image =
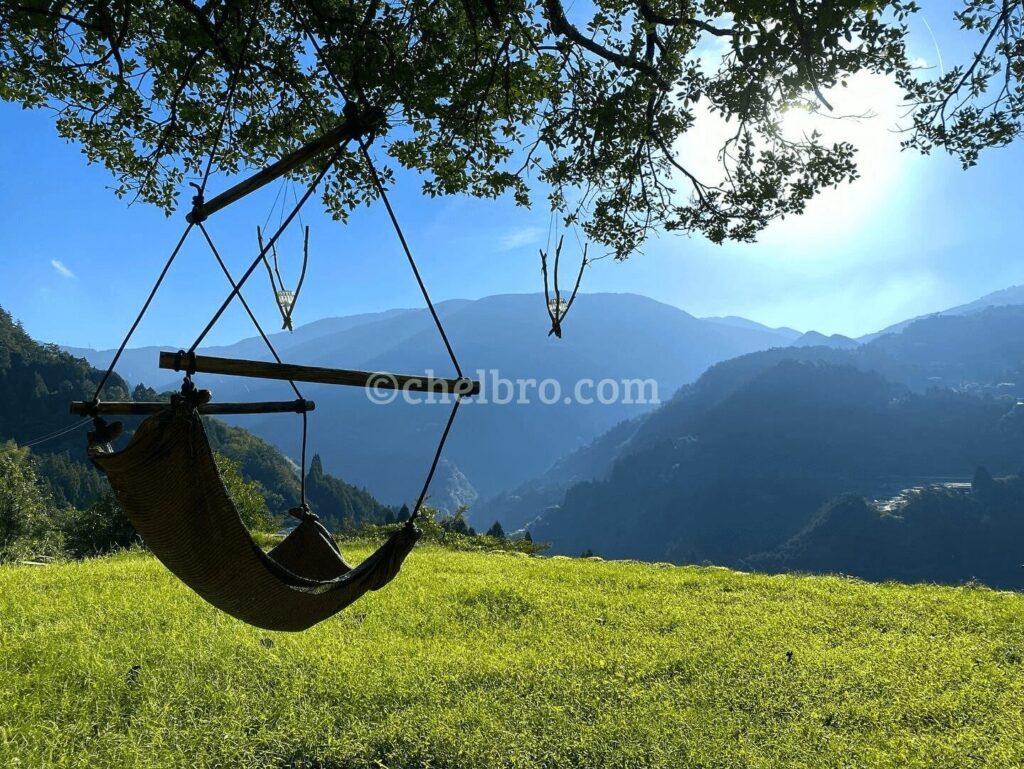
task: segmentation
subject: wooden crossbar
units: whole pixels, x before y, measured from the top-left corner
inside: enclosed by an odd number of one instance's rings
[[[316,410],[315,402],[306,400],[294,400],[292,401],[234,403],[210,403],[199,405],[197,409],[201,415],[234,415],[280,413],[301,413]],[[70,413],[81,416],[90,416],[94,413],[105,415],[151,415],[166,409],[171,405],[167,402],[125,402],[121,401],[101,402],[95,405],[86,401],[73,401],[70,406]]]
[[[394,389],[410,391],[447,393],[464,396],[479,395],[481,383],[467,378],[457,379],[352,370],[326,368],[207,356],[195,355],[190,364],[196,372],[267,379],[284,380],[385,389]],[[182,370],[182,365],[188,358],[172,352],[161,352],[159,356],[159,367],[163,369]]]
[[[296,150],[216,196],[193,209],[186,217],[187,221],[194,224],[205,220],[207,217],[307,163],[325,151],[329,149],[359,137],[384,120],[384,114],[378,110],[368,110],[356,119],[350,117],[330,131]]]

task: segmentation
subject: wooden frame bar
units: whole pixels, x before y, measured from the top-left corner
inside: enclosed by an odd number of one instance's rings
[[[436,378],[420,375],[409,375],[316,367],[196,355],[190,362],[188,357],[172,352],[161,352],[159,356],[160,369],[182,370],[181,362],[194,366],[194,371],[203,373],[339,385],[424,392],[447,393],[464,396],[479,395],[481,383],[467,378],[458,379]]]
[[[327,133],[289,154],[192,210],[186,217],[186,221],[193,224],[203,221],[211,215],[258,189],[303,165],[328,149],[359,137],[371,127],[383,121],[383,114],[378,111],[367,111],[369,113],[355,120],[349,118]]]
[[[292,401],[237,403],[208,403],[196,407],[201,415],[230,415],[284,413],[302,413],[316,410],[314,401]],[[112,401],[95,404],[95,413],[102,415],[151,415],[167,409],[171,404],[167,402],[118,402]],[[92,403],[85,401],[73,401],[70,406],[70,413],[80,416],[91,416],[94,412]]]

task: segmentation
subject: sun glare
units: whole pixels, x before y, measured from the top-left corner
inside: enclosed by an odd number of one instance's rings
[[[875,216],[906,177],[906,156],[901,152],[899,132],[901,92],[894,82],[880,75],[863,74],[850,78],[846,87],[833,88],[826,96],[835,109],[831,112],[822,107],[816,112],[796,107],[786,111],[781,127],[784,136],[793,140],[818,132],[824,144],[848,141],[858,150],[855,157],[860,177],[852,182],[827,190],[808,204],[806,215],[780,222],[767,230],[762,241],[813,236],[826,239],[844,236],[863,225]]]
[[[805,214],[773,223],[758,239],[763,242],[792,247],[786,249],[795,257],[807,252],[811,238],[815,243],[814,253],[819,253],[821,244],[837,238],[845,238],[876,216],[892,194],[906,179],[907,159],[900,149],[900,135],[896,130],[902,116],[900,108],[902,93],[894,82],[884,76],[867,74],[851,76],[846,86],[833,88],[826,95],[834,108],[833,112],[792,108],[786,112],[781,126],[784,136],[795,140],[816,130],[824,143],[848,141],[857,148],[856,161],[861,177],[836,189],[827,189],[808,204]],[[721,182],[723,171],[715,151],[735,132],[735,128],[711,113],[700,116],[693,128],[676,143],[674,148],[683,165],[707,183]],[[686,183],[680,179],[679,190],[687,189]]]

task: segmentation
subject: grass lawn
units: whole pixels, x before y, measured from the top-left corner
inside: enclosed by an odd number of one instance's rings
[[[419,546],[394,584],[301,635],[255,630],[205,605],[152,558],[136,553],[64,565],[0,567],[0,767],[320,767],[451,767],[764,767],[929,767],[1024,767],[1024,596],[980,589],[868,584],[849,579],[750,575],[725,570],[460,552]]]

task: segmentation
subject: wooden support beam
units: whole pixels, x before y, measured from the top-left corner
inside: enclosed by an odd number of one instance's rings
[[[187,222],[194,224],[203,221],[211,215],[275,180],[306,164],[327,150],[363,135],[384,122],[384,115],[380,110],[372,109],[359,116],[349,116],[339,125],[327,133],[289,154],[192,210],[186,217]]]
[[[205,415],[228,415],[286,413],[301,413],[315,410],[315,403],[311,401],[292,400],[294,401],[234,403],[209,403],[198,406],[199,413]],[[167,409],[171,404],[167,402],[111,402],[96,403],[95,411],[100,415],[151,415]],[[73,401],[70,406],[70,413],[81,416],[91,416],[93,412],[93,403],[84,401]]]
[[[195,355],[192,364],[196,372],[268,379],[284,380],[385,389],[394,389],[410,391],[447,393],[466,396],[479,395],[481,383],[467,378],[458,379],[436,378],[420,375],[408,375],[315,367]],[[159,368],[179,371],[182,357],[173,352],[161,352],[159,356]]]

